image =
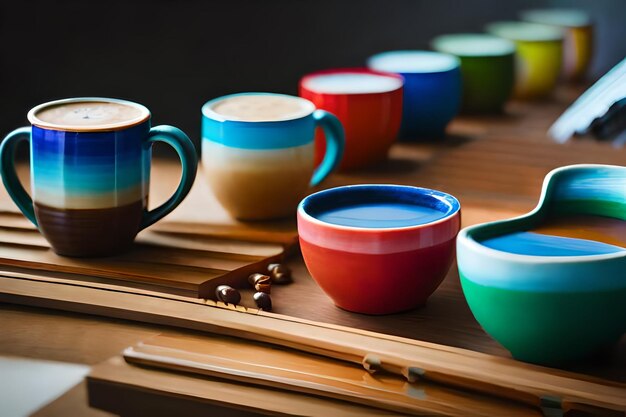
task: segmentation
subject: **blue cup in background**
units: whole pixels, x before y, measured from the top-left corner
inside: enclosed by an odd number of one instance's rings
[[[462,90],[460,66],[460,61],[457,57],[448,54],[428,51],[408,50],[383,52],[370,57],[367,62],[368,67],[373,70],[396,73],[404,77],[403,114],[399,138],[405,140],[431,139],[445,136],[445,128],[452,118],[458,113],[461,101]]]

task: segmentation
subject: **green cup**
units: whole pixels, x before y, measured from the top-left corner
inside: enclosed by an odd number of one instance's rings
[[[513,89],[515,78],[515,44],[508,40],[485,34],[450,34],[436,37],[431,44],[434,50],[455,55],[460,58],[463,86],[463,97],[462,108],[465,113],[496,113],[501,112],[505,103],[509,98]]]

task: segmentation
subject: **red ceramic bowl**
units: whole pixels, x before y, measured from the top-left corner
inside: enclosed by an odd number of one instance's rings
[[[433,190],[407,186],[385,185],[356,185],[329,189],[307,196],[299,205],[297,215],[301,249],[307,268],[315,280],[336,305],[349,311],[371,314],[386,314],[408,310],[423,305],[445,277],[455,256],[455,239],[460,227],[460,205],[457,199],[448,194]],[[431,222],[394,227],[362,227],[341,225],[322,220],[324,212],[336,208],[379,204],[409,204],[441,211],[440,218]],[[391,219],[390,224],[396,223],[403,220]]]
[[[330,112],[338,117],[345,129],[345,150],[339,169],[346,170],[365,167],[384,159],[397,136],[402,116],[403,79],[400,75],[359,68],[347,68],[322,71],[309,74],[300,79],[299,95],[313,102],[316,107]],[[319,129],[316,135],[316,163],[320,163],[325,149],[324,133]]]

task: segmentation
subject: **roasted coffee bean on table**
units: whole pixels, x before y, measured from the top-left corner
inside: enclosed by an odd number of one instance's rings
[[[256,292],[253,296],[253,298],[258,308],[265,311],[271,311],[272,309],[272,303],[270,295],[264,292]]]
[[[271,284],[269,283],[258,282],[254,285],[254,289],[258,292],[261,292],[269,294],[271,293]]]
[[[270,276],[258,273],[253,273],[255,274],[251,274],[248,278],[248,283],[249,281],[250,285],[254,286],[259,283],[266,284],[271,284],[271,280]]]
[[[216,297],[218,301],[221,301],[227,304],[232,304],[236,305],[241,301],[241,296],[238,290],[227,285],[221,285],[216,288]]]
[[[279,285],[284,284],[290,283],[292,281],[291,270],[286,266],[282,264],[277,263],[273,263],[268,265],[268,271],[271,277],[272,283],[279,284]]]
[[[257,292],[271,293],[271,280],[270,276],[258,273],[254,273],[256,274],[251,274],[248,278],[249,283],[254,287]]]

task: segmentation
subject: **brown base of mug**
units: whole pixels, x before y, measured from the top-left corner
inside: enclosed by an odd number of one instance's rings
[[[78,257],[99,257],[116,255],[129,250],[139,229],[143,213],[143,201],[139,201],[127,205],[102,209],[61,209],[35,203],[34,208],[40,231],[50,244],[55,253],[63,256]]]

